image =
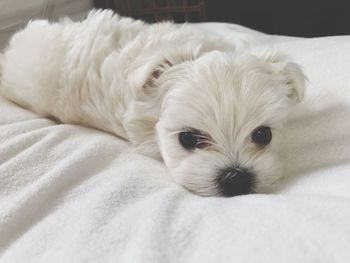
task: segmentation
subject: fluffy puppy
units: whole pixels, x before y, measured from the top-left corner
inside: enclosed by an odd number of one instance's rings
[[[275,135],[293,106],[303,98],[304,88],[304,77],[299,67],[278,56],[265,53],[234,51],[230,45],[202,34],[189,25],[180,26],[169,23],[163,23],[150,25],[114,14],[110,11],[92,11],[84,22],[67,21],[56,23],[40,20],[31,22],[21,31],[14,35],[1,60],[2,73],[1,82],[1,91],[4,96],[15,102],[44,116],[52,116],[64,123],[79,124],[104,130],[129,140],[139,152],[164,161],[176,181],[191,191],[204,196],[220,195],[231,196],[256,192],[267,192],[280,176],[280,166],[276,156],[277,139]]]

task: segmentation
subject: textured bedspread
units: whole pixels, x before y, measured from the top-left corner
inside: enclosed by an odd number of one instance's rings
[[[205,198],[193,195],[173,182],[167,170],[161,163],[135,153],[125,141],[100,131],[71,125],[60,125],[36,115],[0,98],[0,262],[221,262],[269,262],[350,262],[350,37],[345,36],[309,39],[269,36],[232,25],[222,24],[199,25],[210,34],[218,34],[234,43],[237,38],[262,45],[274,46],[276,50],[281,50],[302,66],[309,80],[305,100],[296,110],[283,131],[284,138],[280,153],[286,168],[286,178],[275,193],[267,195],[250,195],[231,198]]]

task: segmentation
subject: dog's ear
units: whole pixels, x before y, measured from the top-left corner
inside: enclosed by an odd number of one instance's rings
[[[133,65],[134,70],[133,74],[130,74],[129,82],[135,90],[137,97],[140,95],[148,95],[152,92],[151,90],[154,85],[156,81],[162,74],[166,70],[174,65],[168,59],[162,58],[154,58],[147,61],[137,63],[141,65]]]
[[[174,65],[168,59],[164,59],[164,57],[158,57],[155,59],[149,59],[144,61],[144,63],[139,63],[135,66],[133,65],[135,69],[128,80],[131,85],[131,89],[134,94],[135,99],[130,104],[127,111],[124,116],[124,120],[123,124],[130,140],[139,152],[145,155],[150,156],[156,159],[161,159],[159,150],[156,139],[154,127],[159,119],[161,103],[166,89],[160,89],[155,85],[161,76],[165,71]]]
[[[275,62],[275,65],[273,65],[277,73],[281,75],[281,80],[283,85],[286,85],[289,89],[290,93],[288,96],[296,103],[298,103],[302,101],[304,97],[305,89],[305,82],[306,78],[303,73],[300,67],[296,64],[292,62],[282,61],[280,62]]]
[[[152,70],[147,79],[142,86],[145,93],[149,92],[149,89],[153,87],[155,82],[161,75],[166,70],[173,66],[173,65],[170,61],[165,59],[161,62]]]
[[[289,92],[288,96],[296,103],[298,103],[302,101],[304,97],[305,87],[305,83],[307,79],[303,73],[300,66],[295,63],[290,62],[288,58],[280,54],[275,53],[270,50],[253,50],[253,53],[271,66],[273,74],[277,77],[279,81],[281,81],[283,85],[287,87]]]

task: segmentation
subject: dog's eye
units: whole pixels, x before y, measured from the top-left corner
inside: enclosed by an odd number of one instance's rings
[[[178,139],[180,143],[185,149],[190,150],[195,149],[200,143],[200,135],[193,132],[187,131],[183,132],[180,132],[178,138]]]
[[[254,143],[260,146],[264,146],[268,145],[271,141],[272,137],[272,135],[270,127],[263,126],[259,126],[261,127],[256,128],[251,135],[251,138]]]

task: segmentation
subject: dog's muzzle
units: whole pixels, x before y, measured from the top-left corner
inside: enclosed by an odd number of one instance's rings
[[[231,167],[226,169],[220,170],[217,178],[217,182],[219,190],[222,196],[229,197],[240,195],[249,194],[253,192],[254,182],[254,174],[250,172],[246,169],[239,168],[235,168]]]

